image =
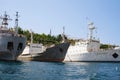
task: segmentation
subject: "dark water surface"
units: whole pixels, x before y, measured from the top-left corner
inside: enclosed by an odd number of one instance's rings
[[[65,62],[61,63],[53,62],[44,62],[28,61],[29,62],[18,61],[14,62],[0,61],[0,80],[120,80],[120,63],[107,63],[98,62],[100,63],[94,62]]]

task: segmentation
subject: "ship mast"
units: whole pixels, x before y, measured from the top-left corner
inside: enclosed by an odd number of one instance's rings
[[[89,39],[92,40],[93,38],[93,31],[95,28],[94,24],[95,23],[91,22],[88,24],[89,32],[90,30],[89,35]]]
[[[65,27],[63,25],[63,35],[65,35]]]
[[[65,27],[63,25],[63,30],[62,37],[63,41],[61,42],[66,42],[67,41],[67,37],[65,35]]]
[[[16,12],[16,16],[15,23],[15,33],[18,34],[18,12]]]
[[[49,34],[51,37],[52,32],[50,28],[50,32]]]
[[[1,29],[4,30],[8,30],[8,26],[7,28],[8,24],[8,20],[13,20],[8,17],[10,16],[6,14],[6,10],[3,17],[2,15],[0,18],[0,19],[4,20],[2,22]]]
[[[30,30],[31,36],[31,45],[33,42],[33,32],[34,31]]]

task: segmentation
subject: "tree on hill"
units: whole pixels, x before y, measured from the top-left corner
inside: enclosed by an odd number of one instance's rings
[[[45,45],[47,44],[48,45],[53,44],[57,44],[61,42],[62,40],[62,38],[60,34],[56,36],[53,36],[46,34],[43,33],[43,34],[34,33],[33,36],[33,43],[41,43]],[[18,27],[18,33],[21,34],[25,35],[27,39],[27,42],[30,43],[31,39],[31,34],[29,30],[23,30],[22,28]]]

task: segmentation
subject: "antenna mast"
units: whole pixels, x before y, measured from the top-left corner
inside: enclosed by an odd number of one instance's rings
[[[95,28],[93,24],[95,23],[91,22],[88,24],[88,25],[90,33],[89,34],[89,39],[92,40],[93,38],[93,31]]]
[[[93,31],[95,28],[94,23],[92,21],[91,23],[88,17],[86,17],[87,22],[88,24],[88,28],[90,32],[89,33],[89,38],[87,38],[91,41],[93,38]]]
[[[52,32],[51,33],[51,28],[50,31],[49,35],[51,36]]]
[[[61,42],[65,42],[66,41],[65,32],[65,27],[63,25],[63,30],[62,37],[63,41]]]
[[[30,30],[31,36],[31,45],[33,42],[33,32],[34,31]]]
[[[65,27],[63,25],[63,36],[65,33]]]
[[[15,31],[17,35],[18,33],[18,12],[16,12],[16,16],[15,23]]]

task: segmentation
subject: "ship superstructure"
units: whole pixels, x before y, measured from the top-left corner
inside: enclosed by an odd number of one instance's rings
[[[42,43],[33,43],[33,33],[31,29],[30,33],[31,31],[31,42],[27,44],[20,57],[30,57],[37,56],[38,53],[41,53],[46,50],[45,45],[44,47]]]

